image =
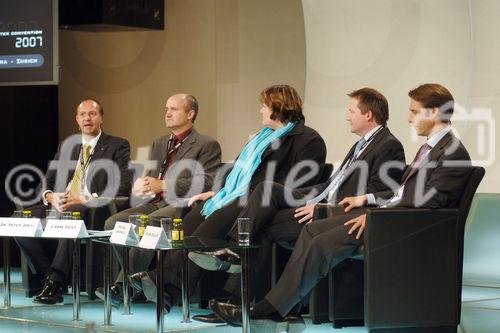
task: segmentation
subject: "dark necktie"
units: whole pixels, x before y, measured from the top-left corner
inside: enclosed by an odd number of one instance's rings
[[[159,179],[164,179],[166,175],[167,170],[172,163],[174,159],[176,154],[176,150],[178,149],[177,145],[181,142],[180,141],[177,136],[173,136],[172,139],[171,143],[168,148],[167,146],[168,151],[167,152],[166,163],[164,163],[161,170]],[[149,202],[151,203],[156,203],[162,201],[164,198],[164,191],[157,193],[154,198]]]
[[[419,149],[419,150],[414,160],[411,165],[411,169],[410,170],[402,182],[399,188],[390,199],[386,200],[377,206],[383,208],[388,207],[392,203],[401,200],[402,192],[401,192],[403,187],[409,178],[417,172],[422,162],[427,155],[427,153],[433,148],[426,143]]]
[[[358,154],[366,141],[364,137],[358,141],[353,154],[343,169],[339,171],[342,174],[337,175],[330,183],[325,189],[322,193],[317,196],[309,201],[308,204],[319,203],[322,199],[328,198],[330,191],[334,188],[338,188],[343,180],[345,172],[357,157]]]
[[[431,146],[426,143],[420,148],[420,149],[414,160],[411,165],[411,170],[410,170],[401,184],[404,185],[409,178],[418,171],[419,168],[423,160],[427,155],[427,154],[432,148]]]

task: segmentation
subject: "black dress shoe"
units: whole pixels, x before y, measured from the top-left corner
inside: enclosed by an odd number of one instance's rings
[[[217,251],[211,252],[201,252],[193,251],[188,254],[189,259],[199,266],[207,270],[216,271],[226,271],[229,273],[241,273],[241,260],[239,256],[235,253],[228,249],[222,249]]]
[[[201,315],[196,315],[191,318],[194,320],[195,320],[206,323],[211,323],[215,324],[224,323],[224,321],[223,321],[213,313],[209,313],[211,314]]]
[[[119,308],[120,306],[123,302],[123,297],[121,294],[119,287],[116,285],[112,285],[110,289],[110,291],[111,305],[116,308]],[[105,300],[104,292],[104,288],[102,287],[98,287],[95,291],[95,295],[104,302]]]
[[[224,321],[219,318],[219,317],[214,314],[216,313],[209,313],[211,314],[201,315],[197,315],[193,316],[193,319],[201,322],[210,323],[224,323]],[[223,300],[210,299],[208,305],[209,308],[212,308],[212,304],[216,302],[221,302],[235,304],[230,301],[232,300],[227,300],[221,301]]]
[[[214,312],[216,316],[226,323],[233,326],[242,326],[242,311],[241,306],[234,305],[234,304],[215,301],[210,301],[209,306]]]
[[[137,291],[143,291],[143,287],[142,282],[143,278],[147,278],[155,282],[155,275],[150,272],[144,271],[136,273],[135,273],[128,276],[128,277],[131,287]]]
[[[252,315],[253,310],[253,306],[250,306],[249,313],[250,311],[250,332],[276,332],[299,333],[305,329],[305,323],[303,319],[300,315],[288,316],[284,318],[280,316],[277,312],[269,315],[261,316]],[[242,311],[241,306],[215,301],[211,301],[209,305],[216,315],[225,322],[233,326],[242,326]]]
[[[136,304],[138,304],[147,303],[147,299],[143,291],[135,291],[133,296],[131,298],[131,303]]]
[[[40,294],[35,297],[33,301],[37,303],[48,304],[54,304],[63,302],[63,293],[61,284],[49,278],[45,283],[42,290]]]

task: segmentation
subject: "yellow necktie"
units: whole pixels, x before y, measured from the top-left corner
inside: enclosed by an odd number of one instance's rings
[[[77,167],[75,170],[73,178],[70,185],[70,192],[76,195],[81,195],[83,191],[82,181],[83,181],[84,172],[91,154],[91,149],[92,149],[91,145],[87,143],[83,146],[82,159],[77,165]]]

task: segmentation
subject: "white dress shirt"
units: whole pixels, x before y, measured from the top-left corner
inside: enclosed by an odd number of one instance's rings
[[[330,202],[337,190],[340,185],[340,182],[343,177],[347,167],[347,162],[343,167],[341,171],[337,173],[337,175],[333,181],[338,183],[330,190],[327,199]],[[371,142],[371,140],[369,141],[370,137],[379,130],[382,126],[380,125],[372,129],[363,136],[364,140],[368,143],[364,145],[357,154],[356,156],[352,156],[354,160],[358,158],[364,150],[368,147]]]
[[[424,159],[435,146],[445,135],[451,131],[451,127],[450,126],[446,126],[445,128],[428,138],[427,142],[426,143],[432,148],[428,150],[428,151],[424,157]],[[393,197],[388,202],[392,202],[400,200],[404,190],[404,185],[401,185],[395,193]],[[368,194],[367,195],[367,203],[370,205],[377,205],[375,197],[372,193]]]
[[[89,144],[91,147],[91,156],[93,155],[95,148],[100,137],[102,133],[102,131],[100,131],[98,135],[87,141],[85,137],[82,134],[82,148],[85,144]],[[82,195],[87,196],[92,196],[97,197],[97,195],[95,194],[91,194],[87,186],[86,179],[86,172],[84,172],[84,173],[82,181],[84,185],[83,191]],[[43,192],[42,196],[42,200],[45,205],[49,204],[46,198],[47,193],[51,193],[54,191],[48,190],[47,190]],[[83,158],[82,153],[83,150],[81,148],[79,157],[79,161]],[[66,188],[66,190],[69,190],[71,182],[71,179]]]

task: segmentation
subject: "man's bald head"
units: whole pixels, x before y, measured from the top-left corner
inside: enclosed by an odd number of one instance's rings
[[[181,93],[173,95],[168,99],[179,99],[185,102],[186,113],[192,110],[194,114],[191,120],[192,120],[193,124],[198,114],[198,109],[199,107],[197,99],[192,95],[184,93]]]
[[[95,99],[88,98],[83,100],[82,100],[76,109],[76,111],[77,113],[79,109],[84,106],[90,106],[94,108],[98,111],[101,116],[103,116],[104,112],[103,108],[100,102]]]

